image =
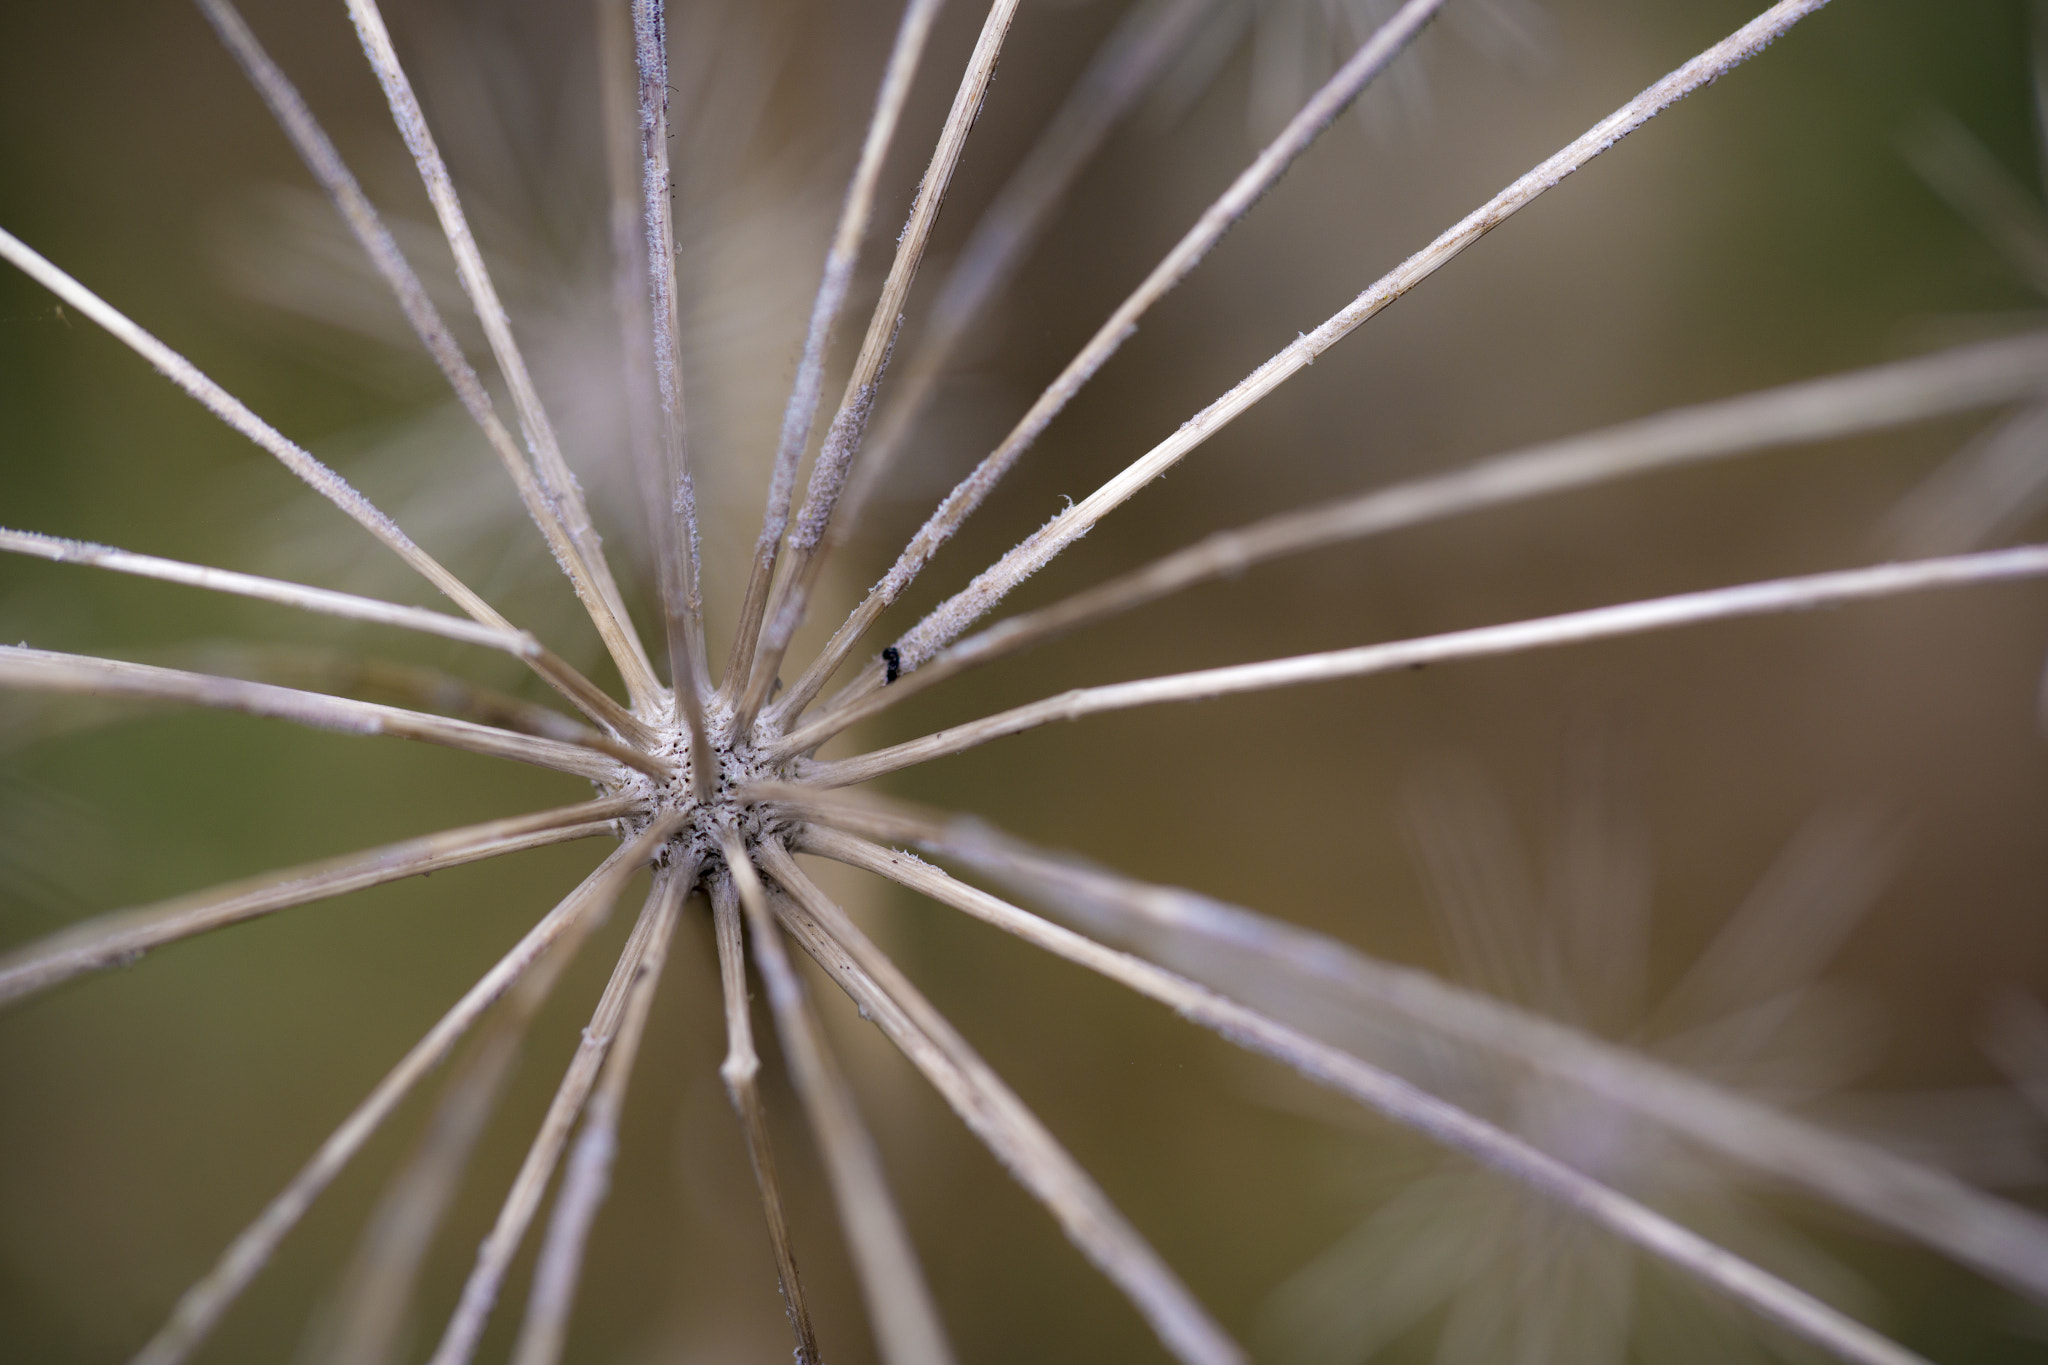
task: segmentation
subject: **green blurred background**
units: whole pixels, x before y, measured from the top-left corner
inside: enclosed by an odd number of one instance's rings
[[[1997,1083],[1980,1041],[1999,991],[2048,992],[2048,782],[2039,717],[2045,590],[2023,585],[1799,616],[1066,726],[1001,742],[886,784],[1144,877],[1195,887],[1455,976],[1406,835],[1417,775],[1450,758],[1481,772],[1536,846],[1556,809],[1557,775],[1593,732],[1620,755],[1656,874],[1650,989],[1673,982],[1815,810],[1868,801],[1900,816],[1891,885],[1827,974],[1862,1019],[1840,1084],[1883,1105],[1809,1096],[1816,1117],[1910,1113],[1970,1151],[2007,1138],[2040,1165],[2040,1132],[1975,1131],[1944,1096]],[[1841,0],[1769,54],[1649,127],[1481,244],[1192,457],[1018,595],[1036,604],[1250,517],[1610,421],[2026,326],[2040,299],[1912,172],[1903,145],[1938,110],[1957,117],[2039,200],[2024,4]],[[405,1046],[598,855],[586,843],[393,886],[182,945],[0,1017],[0,1355],[25,1362],[122,1359]],[[181,4],[14,4],[0,7],[0,219],[396,511],[425,545],[576,659],[595,655],[477,440],[443,415],[445,392],[307,204],[305,175],[194,9]],[[1745,3],[1554,0],[1426,34],[1408,78],[1371,92],[1144,327],[915,591],[902,624],[1483,198],[1752,11]],[[1903,495],[1986,424],[1977,417],[1618,485],[1267,566],[1044,649],[887,716],[867,738],[900,738],[1067,686],[1395,637],[1885,558],[1884,520]],[[1155,1009],[932,908],[845,879],[834,883],[1233,1330],[1252,1335],[1269,1292],[1434,1160],[1419,1143],[1353,1120]],[[247,720],[0,699],[0,942],[18,943],[83,915],[408,835],[579,798],[578,783],[446,752]],[[888,6],[840,4],[821,16],[765,4],[677,14],[679,100],[704,95],[704,132],[679,117],[692,394],[714,610],[728,611],[817,264],[894,17]],[[116,345],[12,272],[0,276],[0,523],[428,601],[354,544],[354,529]],[[618,430],[606,369],[604,191],[587,6],[521,3],[392,5],[390,18],[493,262],[616,543],[635,544],[632,489],[600,472]],[[779,1359],[788,1348],[749,1177],[715,1072],[723,1045],[708,936],[699,916],[677,946],[635,1081],[614,1195],[599,1222],[570,1360]],[[976,343],[825,603],[843,605],[1260,143],[1288,71],[1272,30],[1119,131]],[[877,1037],[832,999],[829,1011],[964,1360],[1152,1359],[1150,1334]],[[0,563],[0,637],[116,657],[252,665],[223,642],[343,649],[524,687],[494,660],[79,569]],[[1773,1216],[1861,1278],[1880,1324],[1938,1360],[2025,1360],[2048,1354],[2048,1317],[1940,1260],[1801,1199],[1761,1196]],[[941,267],[1117,15],[1099,3],[1026,6],[933,247]],[[418,1098],[326,1197],[207,1350],[212,1361],[289,1359],[428,1105]],[[339,6],[266,3],[247,13],[389,214],[431,221]],[[563,982],[431,1261],[416,1355],[430,1345],[608,968],[599,943]],[[829,1359],[869,1352],[821,1177],[781,1081],[768,1094]],[[903,146],[929,140],[978,17],[959,4],[943,20]],[[922,156],[893,158],[869,262],[894,234]],[[1321,79],[1331,50],[1309,41],[1302,78]],[[1394,1349],[1428,1359],[1433,1319]]]

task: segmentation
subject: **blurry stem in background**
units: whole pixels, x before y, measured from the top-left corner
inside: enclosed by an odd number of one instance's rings
[[[1301,1075],[1588,1218],[1592,1222],[1841,1359],[1867,1365],[1926,1365],[1922,1358],[1796,1288],[1515,1137],[1368,1063],[1151,964],[1062,928],[954,879],[937,868],[837,831],[809,829],[800,844],[807,850],[878,873],[1169,1006],[1186,1019]]]
[[[1957,1259],[2037,1300],[2048,1304],[2048,1218],[1982,1193],[1944,1171],[1818,1127],[1641,1053],[1485,994],[1447,983],[1426,972],[1377,960],[1338,940],[1181,888],[1148,884],[1033,848],[976,820],[848,793],[819,794],[792,786],[762,787],[756,794],[818,822],[876,839],[906,843],[1025,892],[1065,918],[1133,944],[1148,940],[1150,956],[1217,962],[1203,947],[1228,955],[1229,968],[1182,968],[1220,989],[1239,994],[1257,984],[1278,998],[1334,1000],[1488,1050],[1682,1134],[1732,1161],[1806,1190]]]
[[[202,1343],[314,1202],[417,1084],[444,1059],[468,1028],[550,950],[569,956],[603,920],[626,883],[676,829],[673,821],[657,821],[606,859],[467,991],[349,1115],[287,1186],[230,1245],[212,1270],[182,1295],[170,1319],[130,1365],[177,1365]]]

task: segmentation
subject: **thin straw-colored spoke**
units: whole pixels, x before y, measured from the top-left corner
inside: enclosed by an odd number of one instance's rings
[[[423,1137],[379,1198],[331,1304],[321,1309],[304,1358],[312,1365],[387,1365],[398,1357],[398,1339],[406,1324],[426,1256],[487,1123],[518,1060],[525,1017],[509,1021],[501,1010],[449,1080]],[[528,981],[545,969],[537,965]]]
[[[1749,59],[1801,20],[1824,7],[1828,0],[1781,0],[1762,15],[1664,77],[1460,221],[1371,286],[1318,327],[1298,338],[1126,469],[1022,542],[965,588],[930,613],[895,645],[900,669],[913,670],[995,606],[1012,589],[1092,528],[1098,521],[1356,329],[1502,223],[1668,107]]]
[[[920,668],[885,687],[878,667],[848,689],[854,701],[828,710],[772,747],[777,758],[800,753],[928,686],[987,662],[1206,581],[1233,575],[1264,561],[1503,504],[1667,468],[1741,455],[1783,444],[1829,440],[2021,398],[2048,385],[2048,337],[2035,333],[1685,408],[1487,459],[1458,470],[1271,517],[1246,527],[1225,531],[1053,605],[1000,623],[943,650]]]
[[[578,593],[628,683],[648,681],[635,674],[637,651],[593,536],[583,545],[571,534],[552,490],[537,479],[499,417],[482,383],[377,212],[296,89],[259,44],[229,0],[199,0],[202,8],[395,296],[406,317],[513,480],[523,504]]]
[[[261,447],[373,535],[477,621],[509,632],[513,629],[505,619],[415,543],[395,523],[341,477],[269,425],[184,358],[4,229],[0,229],[0,255],[130,348],[233,429]]]
[[[650,761],[642,744],[655,738],[653,732],[605,698],[622,723],[611,729],[637,738],[624,744],[549,707],[491,689],[437,669],[350,654],[330,649],[290,646],[242,646],[229,643],[210,643],[188,650],[170,651],[170,659],[201,662],[203,673],[251,674],[258,680],[357,697],[367,694],[415,708],[441,712],[464,720],[595,749],[640,767]],[[592,720],[602,721],[605,716],[586,711]]]
[[[824,537],[853,461],[863,441],[872,408],[900,326],[908,295],[968,136],[980,110],[1020,0],[993,0],[922,180],[838,408],[824,436],[806,489],[805,502],[788,537],[787,560],[777,594],[772,598],[757,656],[736,713],[736,731],[745,733],[772,691],[786,650],[807,609],[809,596],[824,560]]]
[[[931,813],[874,798],[780,786],[750,793],[851,833],[914,846],[1021,890],[1094,933],[1106,934],[1219,990],[1301,1002],[1309,1016],[1336,1002],[1482,1048],[1662,1125],[1760,1174],[1790,1183],[1936,1249],[2035,1298],[2048,1301],[2048,1218],[1981,1192],[1943,1171],[1821,1128],[1648,1056],[1482,993],[1449,984],[1425,972],[1377,960],[1326,936],[1179,888],[1142,883],[1033,849],[974,820]]]
[[[582,1130],[566,1163],[563,1182],[541,1250],[521,1332],[512,1355],[512,1365],[555,1365],[561,1354],[591,1226],[608,1190],[626,1089],[663,968],[671,932],[692,884],[678,875],[664,874],[656,892],[662,899],[656,931],[644,951]]]
[[[619,405],[646,524],[648,552],[652,558],[672,680],[689,674],[683,591],[676,548],[673,480],[665,473],[656,385],[647,242],[644,226],[639,87],[633,0],[598,0],[597,41],[608,188],[613,304],[620,333]]]
[[[465,1031],[545,953],[555,949],[566,956],[602,921],[626,882],[674,830],[674,822],[658,822],[608,858],[500,959],[414,1046],[330,1136],[296,1177],[232,1243],[212,1271],[184,1294],[168,1322],[135,1358],[131,1365],[178,1365],[201,1343],[311,1205],[418,1082],[444,1059]]]
[[[168,662],[197,662],[199,671],[248,677],[324,693],[388,702],[420,710],[432,711],[494,727],[595,748],[609,741],[588,726],[549,707],[478,684],[438,669],[317,647],[245,645],[210,642],[188,650],[171,651]]]
[[[777,1267],[780,1288],[796,1344],[795,1357],[799,1365],[817,1365],[821,1359],[806,1302],[784,1210],[784,1203],[758,1082],[760,1063],[753,1039],[739,904],[730,879],[720,878],[711,890],[728,1039],[728,1053],[719,1070],[746,1140]]]
[[[667,769],[649,756],[609,740],[594,739],[585,745],[526,735],[446,717],[268,684],[132,663],[11,646],[0,646],[0,687],[178,702],[288,721],[309,727],[361,735],[392,735],[557,770],[603,783],[616,782],[622,762],[665,778]]]
[[[1415,38],[1446,0],[1407,0],[1305,105],[1094,334],[997,447],[945,499],[816,660],[775,707],[778,720],[792,719],[811,701],[879,614],[905,591],[915,577],[1059,413],[1126,340],[1149,308],[1176,286],[1383,69]]]
[[[899,26],[855,169],[825,261],[793,387],[786,404],[759,538],[721,688],[721,697],[728,702],[749,678],[781,542],[787,528],[798,467],[809,442],[822,389],[826,358],[858,263],[860,248],[872,218],[876,187],[927,39],[944,0],[909,0]]]
[[[633,0],[634,40],[637,69],[642,221],[653,346],[653,363],[659,401],[659,445],[663,483],[661,498],[649,511],[665,523],[660,538],[664,570],[676,576],[662,587],[670,615],[670,650],[674,662],[672,682],[679,715],[687,721],[693,707],[699,712],[691,733],[702,734],[701,701],[709,689],[702,618],[700,536],[686,434],[680,353],[680,306],[676,264],[667,116],[668,86],[663,0]]]
[[[0,255],[128,346],[226,424],[259,446],[365,529],[481,625],[512,635],[520,634],[511,623],[413,541],[393,521],[332,470],[262,420],[184,358],[15,237],[0,228]],[[611,723],[603,710],[623,714],[610,699],[566,663],[544,650],[524,656],[535,671],[593,717]]]
[[[1720,620],[1788,612],[1927,591],[2048,576],[2048,546],[2033,546],[1746,584],[1420,638],[1090,688],[1082,688],[856,758],[809,765],[804,779],[825,786],[848,785],[1055,721],[1169,702],[1193,701],[1621,637]]]
[[[722,841],[727,867],[748,923],[750,945],[775,1019],[782,1049],[826,1169],[880,1354],[887,1365],[950,1365],[953,1357],[929,1289],[887,1183],[872,1139],[861,1119],[851,1091],[827,1047],[781,939],[765,888],[738,836],[729,830]]]
[[[1156,1000],[1238,1046],[1270,1058],[1451,1150],[1464,1154],[1536,1193],[1548,1197],[1760,1315],[1844,1360],[1874,1365],[1903,1365],[1923,1359],[1800,1290],[1512,1135],[1366,1062],[1154,965],[1064,929],[957,880],[929,865],[834,831],[813,829],[803,835],[803,848],[879,873]]]
[[[532,658],[541,649],[532,635],[434,611],[275,579],[155,557],[101,545],[30,532],[0,528],[0,550],[63,563],[73,563],[275,603],[317,613],[437,635],[452,640],[494,648],[521,658]]]
[[[663,876],[648,897],[503,1204],[429,1365],[461,1365],[472,1357],[509,1268],[597,1078],[639,984],[653,985],[682,901],[695,877],[694,865]]]
[[[367,57],[385,93],[397,127],[412,154],[458,268],[458,274],[508,386],[540,482],[567,529],[602,603],[586,602],[635,699],[651,698],[659,690],[638,638],[632,630],[575,477],[564,460],[553,425],[546,414],[458,198],[450,174],[427,125],[419,101],[399,61],[375,0],[347,0],[349,11]]]
[[[141,907],[107,913],[0,956],[0,1005],[15,1002],[89,971],[127,964],[151,949],[283,909],[512,852],[603,834],[635,804],[628,798],[609,798],[468,826],[293,867]]]
[[[388,1365],[394,1356],[427,1252],[468,1165],[470,1157],[514,1069],[525,1033],[569,962],[560,944],[529,969],[491,1015],[483,1034],[447,1082],[422,1139],[403,1167],[391,1179],[370,1217],[335,1300],[322,1315],[328,1325],[312,1352],[319,1365]]]
[[[128,552],[121,549],[30,532],[0,529],[0,551],[29,555],[61,563],[75,563],[279,604],[312,612],[421,632],[498,649],[521,660],[552,681],[592,719],[609,726],[637,745],[651,741],[654,733],[542,646],[530,633],[450,616],[444,613],[253,575]],[[568,731],[545,729],[534,731],[579,743],[607,744],[577,726]]]
[[[1183,47],[1193,30],[1217,8],[1217,0],[1147,0],[1132,7],[1108,37],[1031,150],[989,204],[947,273],[910,358],[897,364],[893,392],[865,446],[831,534],[836,546],[882,482],[937,390],[960,345],[994,299],[1006,289],[1081,172],[1121,121]]]
[[[784,920],[800,943],[884,1031],[1014,1177],[1047,1208],[1073,1242],[1127,1296],[1170,1351],[1183,1362],[1226,1365],[1246,1359],[1242,1351],[1057,1140],[929,1001],[777,845],[767,843],[759,851],[768,872],[789,892],[804,913]]]

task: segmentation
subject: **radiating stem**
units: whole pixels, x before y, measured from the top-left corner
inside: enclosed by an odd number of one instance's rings
[[[822,387],[828,350],[853,279],[861,245],[872,219],[876,186],[932,26],[945,0],[909,0],[899,26],[854,171],[828,251],[791,393],[786,403],[760,533],[719,695],[729,704],[750,677],[781,541],[787,529],[798,466],[809,443]]]
[[[727,867],[748,921],[749,939],[777,1025],[783,1051],[823,1159],[881,1355],[888,1365],[950,1365],[953,1357],[914,1250],[886,1182],[877,1153],[844,1078],[830,1054],[785,951],[765,889],[739,836],[729,831],[723,841]]]
[[[883,609],[892,604],[1035,440],[1132,333],[1151,306],[1173,289],[1363,90],[1419,33],[1446,0],[1409,0],[1379,27],[1212,205],[1090,339],[993,452],[952,491],[803,676],[776,705],[777,720],[790,720],[806,707]]]
[[[719,1072],[742,1127],[769,1235],[785,1307],[795,1339],[795,1357],[799,1365],[819,1365],[821,1358],[806,1302],[784,1209],[784,1203],[758,1082],[760,1063],[753,1039],[738,896],[730,878],[720,878],[711,889],[729,1050]]]
[[[1804,610],[1909,593],[2028,579],[2048,575],[2048,546],[2032,546],[1760,582],[1400,641],[1089,688],[1081,688],[859,757],[808,765],[802,777],[820,786],[849,785],[1052,722],[1161,703],[1200,700],[1603,640],[1715,621]]]
[[[582,1131],[566,1163],[562,1186],[538,1260],[521,1331],[512,1355],[512,1365],[554,1365],[560,1358],[579,1280],[589,1231],[608,1189],[625,1094],[666,957],[670,937],[694,876],[687,880],[678,872],[658,873],[656,894],[660,899],[656,929],[645,948]]]
[[[539,479],[518,451],[475,371],[368,198],[291,82],[262,48],[229,0],[199,0],[202,10],[244,70],[397,299],[408,320],[512,478],[524,506],[543,535],[629,685],[645,684],[644,659],[570,477],[544,459]],[[416,122],[417,141],[408,133],[469,286],[473,273],[486,295],[478,299],[479,315],[496,309],[496,299],[434,145],[406,87],[392,99],[407,106],[399,120],[402,132]],[[533,395],[521,368],[514,399],[522,404]],[[533,410],[548,443],[554,439],[535,397]],[[565,517],[581,519],[574,530]],[[510,345],[508,325],[501,336]]]
[[[120,696],[183,703],[290,721],[308,727],[362,735],[392,735],[561,771],[602,783],[615,782],[622,762],[665,777],[667,770],[660,762],[616,742],[595,737],[586,744],[572,744],[409,710],[272,685],[153,666],[11,646],[0,646],[0,686],[95,696]]]
[[[1313,330],[1302,335],[1111,480],[1049,522],[928,615],[896,644],[899,668],[912,671],[1001,601],[1006,594],[1087,532],[1106,515],[1310,364],[1315,359],[1502,223],[1659,113],[1748,60],[1794,25],[1824,7],[1828,0],[1781,0],[1762,15],[1664,77],[1462,219]]]
[[[664,484],[660,501],[650,511],[672,528],[662,542],[670,548],[660,556],[664,572],[675,574],[674,586],[666,590],[680,615],[680,629],[671,626],[671,649],[680,657],[673,682],[678,713],[695,735],[703,735],[702,702],[709,691],[702,617],[700,535],[687,441],[680,353],[680,306],[676,266],[667,112],[668,92],[665,26],[662,0],[633,0],[634,40],[639,81],[638,98],[643,228],[653,339],[653,359],[660,414],[659,432]]]
[[[154,948],[288,908],[516,851],[608,833],[614,820],[636,804],[631,798],[609,798],[459,828],[265,874],[137,908],[100,915],[0,956],[0,1005],[11,1004],[87,972],[129,963]]]
[[[801,870],[787,852],[770,843],[759,850],[767,871],[790,893],[804,914],[785,916],[785,924],[805,948],[883,1030],[1021,1185],[1044,1205],[1074,1244],[1128,1297],[1170,1352],[1187,1365],[1239,1365],[1245,1354],[1042,1123],[902,973]]]
[[[805,615],[810,595],[823,562],[824,535],[862,441],[902,319],[903,309],[968,136],[978,116],[1020,0],[993,0],[922,180],[838,409],[826,432],[808,483],[804,504],[788,537],[787,560],[778,591],[771,599],[757,656],[736,712],[735,733],[747,733],[774,686],[784,653]]]
[[[77,564],[254,599],[327,615],[425,633],[495,649],[523,659],[539,652],[538,642],[527,632],[505,629],[430,610],[253,575],[139,554],[112,547],[30,532],[0,528],[0,550],[62,563]]]
[[[199,1346],[317,1198],[421,1079],[439,1064],[476,1019],[549,950],[582,941],[607,912],[626,881],[673,830],[673,825],[658,823],[609,858],[539,922],[452,1007],[362,1101],[292,1181],[234,1241],[211,1272],[182,1296],[170,1319],[130,1365],[177,1365]]]
[[[1201,583],[1233,575],[1265,561],[1478,510],[1630,476],[1755,452],[1779,444],[1830,440],[2020,398],[2048,386],[2048,336],[2029,334],[1676,410],[1478,461],[1464,468],[1273,516],[1241,528],[1225,531],[1045,608],[1005,620],[944,649],[924,666],[884,687],[882,668],[871,665],[846,695],[769,749],[777,758],[807,751],[840,731],[946,678]]]
[[[1569,1209],[1841,1359],[1867,1365],[1926,1365],[1922,1358],[1785,1282],[1512,1135],[1364,1061],[1135,957],[1119,953],[953,879],[934,867],[833,831],[819,830],[803,836],[810,850],[879,873],[1167,1005],[1189,1020],[1252,1052],[1268,1057],[1450,1150],[1465,1154],[1513,1181]]]

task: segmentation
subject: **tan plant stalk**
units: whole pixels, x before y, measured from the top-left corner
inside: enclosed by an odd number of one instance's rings
[[[469,680],[438,659],[230,645],[171,654],[184,668],[0,644],[0,689],[263,717],[352,736],[399,736],[590,784],[591,798],[360,850],[90,919],[0,955],[0,1005],[18,1002],[160,947],[366,887],[604,834],[617,841],[388,1070],[171,1310],[135,1365],[180,1365],[205,1345],[284,1240],[430,1074],[482,1025],[362,1234],[355,1260],[307,1348],[322,1365],[371,1365],[401,1351],[435,1245],[504,1094],[530,1029],[579,951],[644,870],[650,886],[450,1312],[429,1365],[466,1365],[476,1354],[537,1223],[545,1230],[512,1351],[515,1365],[579,1358],[571,1327],[612,1181],[636,1060],[650,1041],[657,993],[677,934],[710,933],[718,955],[724,1086],[739,1123],[797,1360],[822,1360],[830,1298],[800,1273],[785,1171],[814,1158],[831,1197],[875,1347],[889,1365],[948,1365],[956,1353],[926,1266],[947,1254],[898,1202],[855,1085],[810,994],[817,981],[845,995],[1125,1300],[1162,1351],[1185,1365],[1234,1365],[1248,1358],[1219,1316],[891,954],[895,942],[813,878],[798,856],[835,862],[963,913],[1158,1005],[1428,1142],[1613,1255],[1640,1256],[1840,1361],[1911,1365],[1923,1358],[1815,1289],[1683,1221],[1572,1141],[1414,1077],[1318,1024],[1395,1022],[1440,1049],[1468,1048],[1706,1157],[1784,1183],[2048,1302],[2048,1222],[1929,1164],[1829,1128],[1561,1016],[1392,964],[1315,932],[1180,889],[1086,867],[956,817],[844,789],[1055,722],[2048,575],[2048,545],[2026,544],[1729,585],[1510,622],[1076,688],[847,757],[813,757],[818,747],[970,668],[1272,559],[1654,472],[1988,408],[2021,405],[1993,445],[2005,465],[2032,429],[2048,380],[2048,344],[2038,332],[1668,411],[1222,531],[1052,604],[967,633],[1030,577],[1205,442],[1468,248],[1670,107],[1759,54],[1827,1],[1778,0],[1518,178],[1026,539],[900,635],[832,699],[805,714],[878,619],[1168,293],[1364,90],[1409,52],[1446,0],[1402,0],[1217,198],[915,534],[813,659],[791,655],[828,558],[848,549],[959,346],[1015,274],[1113,131],[1237,0],[1142,0],[1111,31],[1077,85],[961,248],[891,399],[882,385],[1013,28],[1017,0],[991,0],[792,514],[840,319],[861,301],[861,245],[874,220],[893,212],[884,171],[904,129],[915,125],[921,66],[944,45],[939,0],[906,0],[833,223],[768,461],[767,496],[715,687],[704,599],[689,275],[675,184],[689,173],[684,120],[671,118],[671,40],[662,0],[596,0],[611,279],[626,335],[616,389],[605,392],[640,477],[664,630],[666,682],[634,625],[576,472],[579,450],[541,402],[548,364],[515,339],[516,271],[503,296],[377,0],[345,1],[386,105],[481,325],[526,449],[519,448],[447,321],[286,72],[227,0],[196,0],[331,202],[508,478],[617,673],[621,699],[545,645],[432,556],[334,470],[19,238],[0,231],[0,255],[300,477],[464,615],[24,530],[0,530],[0,550],[408,633],[414,645],[483,646],[536,675],[584,718]],[[1748,972],[1774,1027],[1875,896],[1874,869],[1814,925],[1774,924],[1773,899],[1740,911],[1668,997],[1681,1006]],[[749,982],[758,980],[811,1146],[779,1155],[771,1141]],[[890,845],[910,846],[1042,904],[1056,924]],[[1228,838],[1263,875],[1294,856],[1248,823]],[[1423,839],[1432,869],[1477,885],[1496,871]],[[2012,523],[2016,475],[1972,525]],[[1592,902],[1599,872],[1562,880]],[[1219,804],[1262,799],[1225,781]]]

